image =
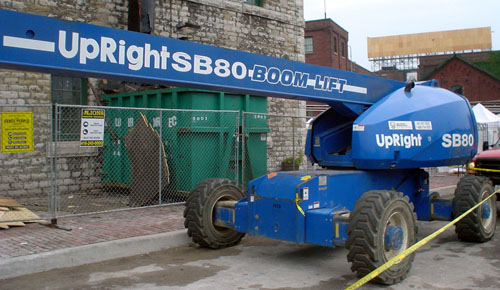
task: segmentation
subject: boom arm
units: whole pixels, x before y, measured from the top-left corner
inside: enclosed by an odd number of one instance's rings
[[[282,98],[307,100],[327,103],[332,108],[313,121],[312,128],[308,133],[305,152],[313,163],[328,167],[354,167],[360,169],[400,169],[461,164],[471,158],[476,152],[476,124],[468,103],[464,98],[448,91],[432,87],[419,86],[410,91],[403,90],[405,83],[265,56],[173,39],[79,23],[68,22],[46,17],[5,10],[0,10],[0,68],[9,68],[78,76],[125,80],[147,83],[220,90]],[[453,112],[448,117],[442,112]]]
[[[384,96],[405,85],[400,82],[363,75],[266,56],[162,37],[80,23],[76,23],[35,15],[0,9],[0,68],[22,69],[47,73],[126,80],[137,82],[221,90],[282,98],[297,99],[320,102],[331,104],[338,102],[350,104],[372,105]]]

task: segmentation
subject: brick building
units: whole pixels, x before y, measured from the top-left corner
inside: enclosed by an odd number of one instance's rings
[[[306,21],[305,30],[305,57],[306,63],[331,67],[344,70],[350,70],[350,65],[348,55],[348,32],[336,23],[330,19],[319,19],[321,20]]]
[[[442,87],[466,96],[470,102],[474,104],[480,102],[486,104],[494,104],[500,102],[500,79],[494,75],[469,61],[463,57],[458,55],[454,55],[443,62],[427,74],[423,75],[422,79],[435,79],[439,80]],[[498,112],[498,107],[496,111]]]
[[[330,67],[343,70],[366,74],[372,74],[371,72],[351,61],[349,57],[348,32],[339,25],[330,19],[322,19],[318,20],[306,21],[305,26],[305,59],[306,63],[317,65]],[[316,115],[328,108],[326,104],[315,102],[307,102],[307,115],[311,117]]]
[[[294,60],[304,62],[304,33],[303,4],[302,0],[268,0],[264,1],[246,0],[229,0],[223,1],[201,0],[171,0],[165,1],[143,0],[108,0],[104,1],[72,0],[0,0],[0,8],[121,29],[129,29],[174,38]],[[100,90],[110,83],[106,80],[77,78],[61,75],[8,70],[0,70],[0,105],[48,104],[53,103],[77,105],[95,105],[99,104],[87,84],[91,83]],[[37,151],[30,154],[0,154],[0,185],[14,194],[31,193],[37,191],[47,193],[51,190],[46,182],[49,174],[45,160],[49,147],[45,141],[34,146]],[[76,190],[87,188],[99,180],[99,160],[92,159],[95,154],[81,151],[78,142],[68,142],[59,143],[60,148],[57,170],[61,170],[60,178],[64,183],[59,190],[64,190],[62,186]],[[268,135],[268,169],[275,170],[279,167],[283,158],[294,148],[284,131],[293,128],[280,120],[270,124],[271,131]],[[305,115],[305,102],[291,100],[268,98],[268,113],[287,115]],[[17,172],[8,169],[9,165],[23,165],[32,172],[22,176]],[[136,10],[139,3],[146,12],[142,14]],[[23,180],[31,180],[32,185],[28,189]],[[77,172],[78,168],[86,168],[88,172]],[[272,148],[280,148],[279,152]]]

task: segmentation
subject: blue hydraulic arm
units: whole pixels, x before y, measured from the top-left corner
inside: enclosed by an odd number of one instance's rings
[[[400,82],[287,60],[157,36],[80,23],[69,22],[51,18],[5,10],[0,10],[0,68],[8,68],[89,77],[125,80],[137,82],[202,88],[284,98],[307,100],[332,104],[336,102],[351,104],[371,105],[387,94],[405,85]]]
[[[434,83],[425,83],[413,88],[405,89],[405,83],[277,58],[162,37],[80,23],[69,22],[46,17],[0,9],[0,68],[9,68],[78,76],[125,80],[137,82],[220,90],[274,97],[322,102],[330,105],[330,109],[315,120],[308,134],[305,151],[312,162],[330,168],[345,167],[361,169],[401,169],[458,164],[465,162],[475,154],[475,123],[468,103],[464,98],[445,90],[436,88]],[[445,120],[442,112],[446,110],[454,113]]]

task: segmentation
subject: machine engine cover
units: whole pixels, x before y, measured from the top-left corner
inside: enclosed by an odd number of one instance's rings
[[[356,119],[353,125],[352,144],[352,158],[354,166],[359,169],[386,169],[391,168],[400,169],[455,165],[464,164],[476,154],[477,148],[477,131],[476,122],[469,103],[464,97],[444,89],[418,85],[409,92],[400,89],[386,96],[368,109]]]

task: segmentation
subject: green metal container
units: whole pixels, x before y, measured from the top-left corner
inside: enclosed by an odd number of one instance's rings
[[[242,152],[236,152],[234,135],[242,124],[242,117],[237,125],[235,114],[222,114],[217,112],[161,111],[161,125],[159,111],[143,111],[149,121],[161,136],[166,151],[171,180],[171,188],[183,192],[190,192],[199,182],[209,178],[218,177],[235,179],[237,173],[241,179],[241,168]],[[267,113],[267,99],[263,97],[201,90],[175,88],[158,90],[105,95],[104,98],[110,107],[180,109],[195,110],[224,110]],[[139,110],[118,110],[109,108],[106,113],[110,126],[105,132],[105,138],[103,172],[103,183],[107,185],[129,187],[131,180],[130,166],[127,151],[123,143],[123,138],[132,127],[139,116]],[[246,163],[251,164],[251,171],[246,170],[244,175],[255,177],[267,173],[267,143],[264,136],[268,131],[266,119],[261,117],[246,122],[248,137]],[[237,163],[240,170],[236,172]]]

